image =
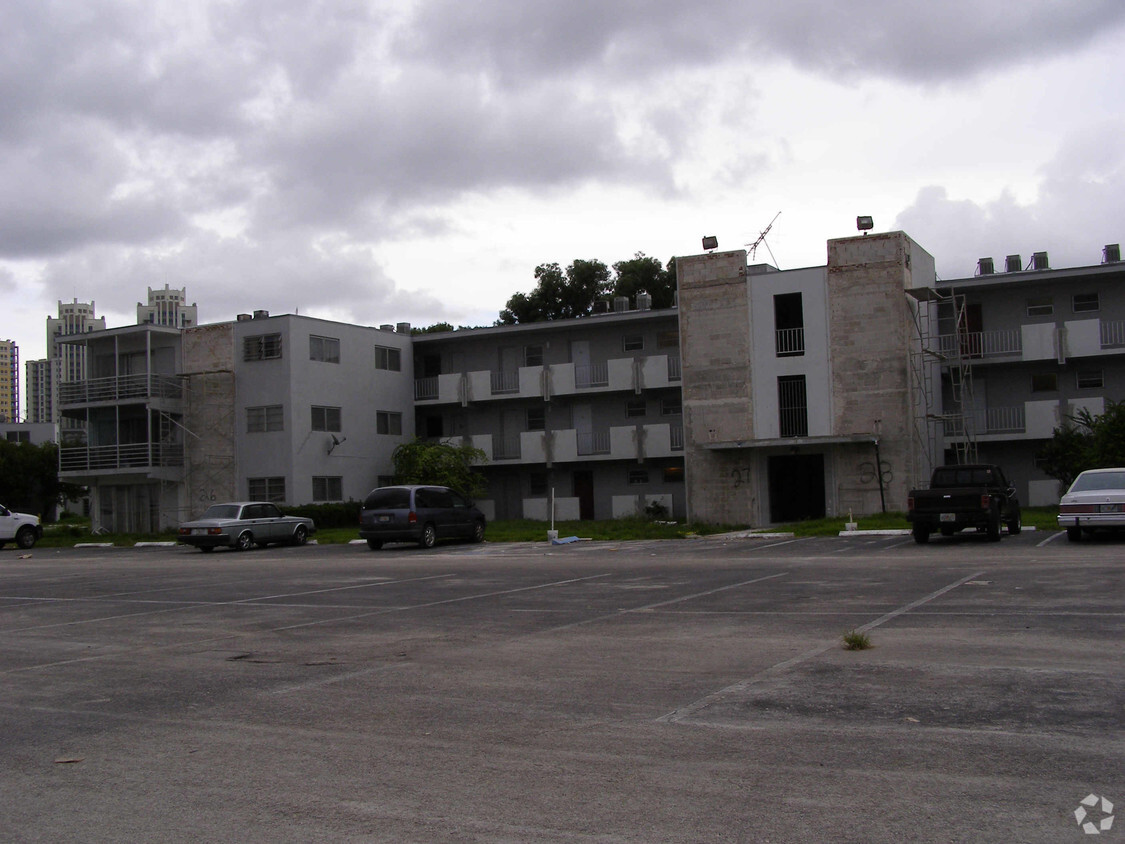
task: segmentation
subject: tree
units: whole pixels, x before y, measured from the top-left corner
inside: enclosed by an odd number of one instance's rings
[[[607,297],[611,290],[609,269],[602,261],[575,259],[564,271],[558,263],[541,264],[535,268],[536,287],[530,294],[516,293],[510,298],[499,316],[498,325],[503,325],[578,317],[592,314],[595,300]]]
[[[400,444],[392,454],[397,482],[405,484],[432,484],[450,487],[471,499],[479,497],[487,490],[485,480],[475,466],[487,460],[487,455],[482,450],[466,444],[456,445],[448,441],[435,442],[416,438],[410,442]]]
[[[0,439],[0,503],[10,508],[39,515],[45,518],[53,518],[56,506],[62,498],[78,498],[83,488],[58,480],[58,446],[52,442],[39,445],[28,443],[16,444]]]
[[[635,304],[637,293],[646,292],[652,295],[652,308],[670,308],[675,301],[676,277],[674,258],[669,261],[666,267],[662,266],[658,259],[647,256],[642,252],[637,252],[632,259],[616,262],[613,266],[615,274],[612,291],[613,295],[627,297]]]
[[[1087,469],[1125,465],[1125,402],[1109,401],[1103,413],[1095,416],[1084,408],[1068,418],[1063,426],[1055,429],[1053,438],[1041,447],[1037,456],[1045,472],[1060,481],[1061,487],[1065,490],[1079,473]]]

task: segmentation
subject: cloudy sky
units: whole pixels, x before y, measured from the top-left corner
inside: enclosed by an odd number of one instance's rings
[[[661,259],[698,252],[702,235],[717,235],[722,249],[744,247],[780,212],[757,257],[786,269],[825,263],[825,240],[854,233],[856,214],[872,214],[878,230],[904,229],[934,255],[943,278],[972,275],[978,257],[1047,250],[1053,266],[1099,264],[1103,245],[1125,241],[1125,120],[1123,113],[1125,6],[1120,0],[868,0],[862,3],[742,0],[262,0],[4,0],[0,16],[0,338],[18,341],[23,361],[45,356],[45,320],[62,300],[93,301],[110,326],[130,324],[149,287],[184,287],[206,323],[262,308],[364,323],[491,324],[511,293],[532,289],[536,264],[593,257],[610,264],[642,252]]]

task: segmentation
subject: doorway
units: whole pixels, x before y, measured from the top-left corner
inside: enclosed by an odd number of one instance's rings
[[[774,523],[816,519],[825,517],[824,454],[771,455],[768,459],[770,521]]]
[[[594,520],[594,483],[592,471],[573,471],[573,495],[579,500],[579,516],[581,520]]]

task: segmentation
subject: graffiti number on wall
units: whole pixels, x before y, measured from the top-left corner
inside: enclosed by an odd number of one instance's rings
[[[863,484],[870,484],[876,480],[876,473],[874,461],[866,461],[859,464],[858,469],[859,481]],[[891,483],[893,479],[893,472],[890,464],[887,460],[882,460],[879,465],[882,477],[882,484],[885,486]]]
[[[749,484],[751,481],[751,468],[748,466],[732,469],[731,474],[736,489],[743,484]]]

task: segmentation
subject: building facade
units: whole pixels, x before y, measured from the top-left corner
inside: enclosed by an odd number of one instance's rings
[[[21,418],[20,411],[19,368],[19,349],[17,344],[10,340],[0,340],[0,423],[19,422]]]
[[[71,303],[58,302],[58,318],[48,317],[46,326],[47,342],[47,358],[27,362],[27,418],[28,422],[57,424],[60,429],[60,436],[64,439],[74,434],[69,421],[64,421],[59,414],[57,398],[58,388],[61,383],[80,382],[86,378],[86,365],[85,348],[79,344],[68,344],[66,338],[106,329],[105,317],[96,318],[94,302],[80,304],[76,299]]]
[[[188,328],[198,324],[198,309],[196,304],[186,305],[186,288],[172,289],[166,284],[163,290],[148,288],[148,304],[137,303],[137,323],[180,328]]]

